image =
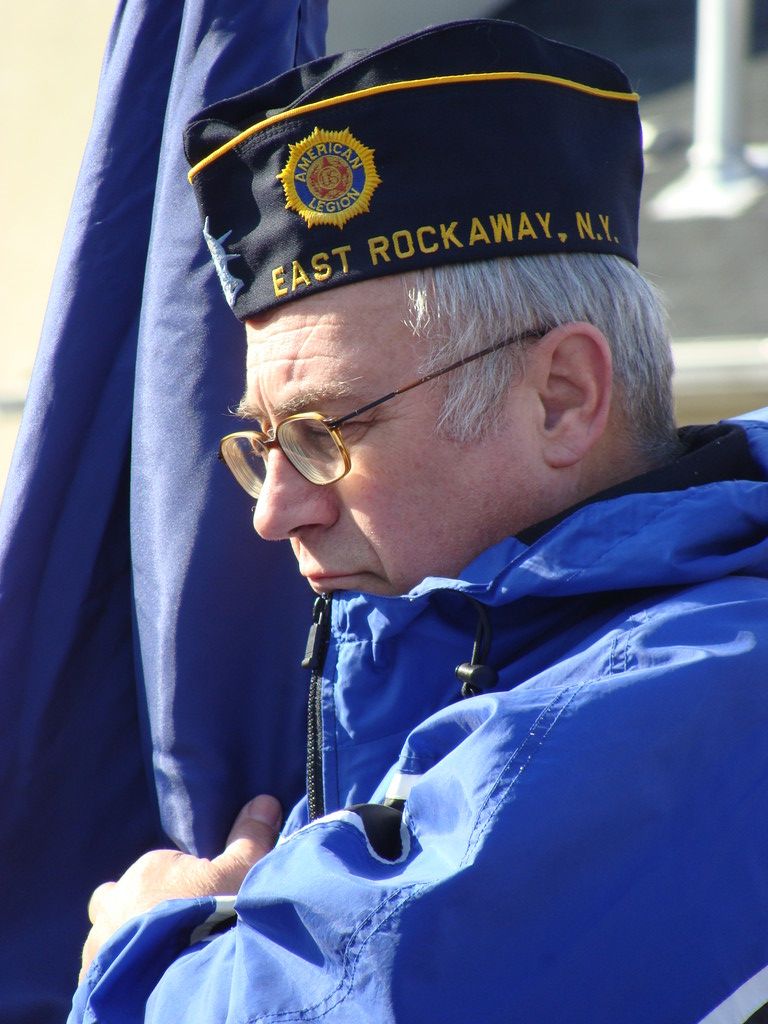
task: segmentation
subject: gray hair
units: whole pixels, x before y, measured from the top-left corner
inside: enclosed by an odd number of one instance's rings
[[[543,333],[559,324],[582,320],[596,326],[607,337],[613,357],[615,390],[637,450],[654,461],[668,457],[676,447],[671,382],[673,368],[666,314],[658,292],[629,262],[616,256],[593,254],[566,254],[505,258],[434,267],[407,275],[409,324],[415,334],[431,341],[425,373],[503,339],[534,332]],[[450,376],[438,429],[450,437],[478,438],[493,425],[493,411],[506,391],[523,372],[525,341],[478,360]]]

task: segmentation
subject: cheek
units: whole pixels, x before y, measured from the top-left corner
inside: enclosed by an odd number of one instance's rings
[[[356,534],[363,537],[390,581],[399,592],[409,589],[428,575],[455,575],[503,533],[501,503],[494,472],[479,473],[476,454],[434,438],[429,444],[413,445],[414,432],[398,447],[387,444],[365,452],[366,458],[353,459],[353,472],[338,485],[345,516]]]
[[[413,529],[425,520],[429,521],[433,516],[440,478],[433,475],[433,467],[427,458],[406,457],[402,450],[393,447],[376,453],[376,457],[353,463],[353,472],[343,481],[345,505],[358,520],[364,519],[374,527],[377,534],[383,531],[399,530],[401,537],[406,526]]]
[[[456,485],[443,473],[432,473],[434,467],[425,465],[419,472],[407,472],[407,466],[396,467],[390,464],[387,468],[348,479],[349,486],[345,489],[344,504],[357,529],[363,534],[386,568],[399,576],[413,577],[413,583],[419,582],[425,575],[459,568],[462,562],[454,548],[466,546],[460,530],[463,514],[455,499]]]

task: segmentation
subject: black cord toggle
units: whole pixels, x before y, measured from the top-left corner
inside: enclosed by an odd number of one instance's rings
[[[465,595],[473,604],[478,616],[478,623],[470,662],[458,665],[455,670],[456,676],[462,682],[461,693],[463,697],[471,697],[496,686],[498,682],[498,674],[495,669],[484,663],[488,657],[492,636],[490,623],[486,607],[469,595]]]

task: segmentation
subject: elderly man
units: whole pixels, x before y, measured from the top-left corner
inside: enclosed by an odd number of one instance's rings
[[[467,22],[430,29],[371,53],[323,59],[202,113],[188,129],[187,150],[207,238],[227,299],[247,331],[247,387],[239,410],[245,422],[222,441],[221,456],[254,502],[254,528],[264,540],[290,540],[302,574],[318,596],[305,661],[311,672],[307,800],[290,813],[273,850],[281,810],[268,795],[245,807],[221,856],[210,863],[169,851],[155,852],[94,894],[84,976],[72,1021],[512,1021],[733,1022],[751,1020],[768,999],[768,772],[766,670],[768,548],[765,417],[675,432],[671,412],[669,347],[660,302],[634,266],[641,163],[637,98],[613,64],[506,23]]]

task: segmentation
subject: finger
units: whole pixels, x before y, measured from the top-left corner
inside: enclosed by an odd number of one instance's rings
[[[217,871],[222,873],[222,879],[229,879],[229,891],[236,891],[250,867],[272,849],[276,840],[282,820],[282,811],[280,803],[273,797],[266,795],[261,795],[250,801],[239,814],[227,839],[227,845],[223,853],[212,861]]]
[[[78,985],[82,982],[90,966],[102,947],[112,934],[110,930],[104,931],[98,926],[94,926],[89,932],[84,945],[81,956],[81,967],[78,976]]]
[[[89,920],[92,924],[96,924],[96,919],[110,893],[116,886],[116,882],[110,881],[102,884],[95,889],[89,901],[87,911]]]
[[[81,967],[78,977],[78,984],[82,983],[90,965],[99,949],[100,944],[94,935],[94,930],[92,929],[87,938],[82,952]]]
[[[238,840],[255,838],[259,842],[264,836],[269,838],[269,848],[273,846],[282,822],[282,809],[278,800],[272,796],[264,794],[256,797],[247,803],[240,812],[231,830],[227,840],[227,846]]]

